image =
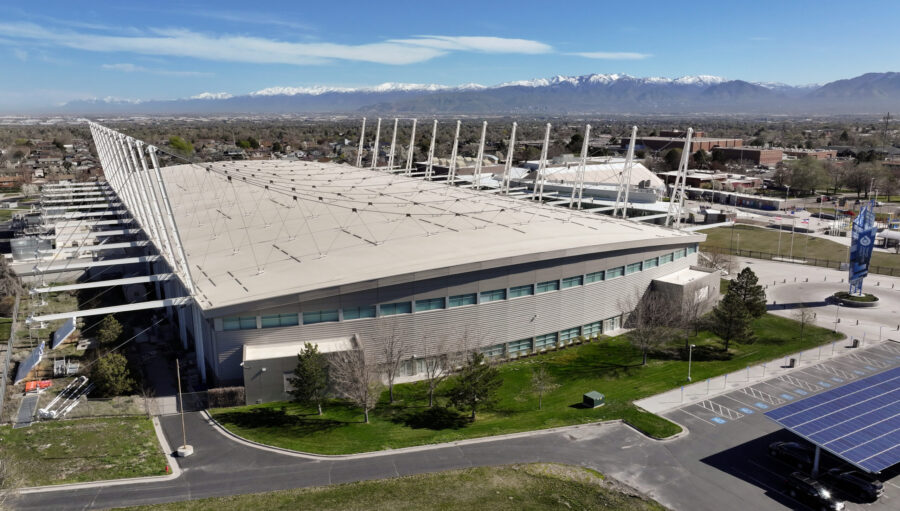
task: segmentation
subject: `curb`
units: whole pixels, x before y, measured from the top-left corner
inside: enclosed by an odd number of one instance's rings
[[[62,491],[116,486],[171,481],[181,476],[182,471],[173,452],[170,448],[162,431],[158,417],[154,416],[152,421],[156,435],[172,473],[164,476],[150,476],[85,482],[22,488],[17,493],[24,494],[44,493]]]
[[[683,432],[665,439],[656,439],[633,427],[622,419],[618,419],[514,433],[482,437],[441,443],[365,452],[361,453],[329,455],[308,453],[264,444],[247,439],[230,431],[213,418],[206,409],[200,412],[206,417],[208,424],[221,434],[238,443],[258,449],[299,458],[319,461],[332,460],[361,459],[425,451],[511,439],[528,437],[596,427],[619,424],[624,425],[655,441],[669,441],[679,438],[687,433],[687,429],[682,426]]]

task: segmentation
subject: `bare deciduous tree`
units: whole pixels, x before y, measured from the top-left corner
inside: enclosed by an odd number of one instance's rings
[[[541,360],[532,370],[532,376],[531,381],[533,391],[538,395],[539,401],[539,410],[542,410],[542,400],[545,393],[557,387],[554,379],[546,367],[546,363]]]
[[[383,346],[382,353],[384,357],[383,369],[388,383],[390,404],[394,402],[394,382],[400,370],[402,360],[407,355],[407,346],[403,335],[398,330],[396,324],[391,323],[388,332],[381,336],[378,342]]]
[[[727,274],[731,274],[735,268],[735,259],[733,255],[726,250],[715,247],[711,247],[702,253],[703,257],[698,258],[698,264],[699,264],[705,267],[709,267],[720,270]]]
[[[639,289],[621,305],[624,310],[630,310],[625,326],[630,329],[627,335],[628,339],[633,345],[641,350],[642,356],[642,365],[646,365],[649,350],[665,343],[675,334],[680,311],[676,301],[667,295],[658,291],[649,290],[642,294]]]
[[[446,354],[446,341],[440,341],[436,348],[432,349],[427,337],[423,337],[422,346],[423,346],[425,379],[428,390],[429,408],[433,407],[435,391],[440,384],[451,374],[453,366],[450,355]]]
[[[800,324],[800,342],[802,345],[805,327],[814,321],[815,315],[814,311],[807,307],[805,303],[801,303],[799,307],[793,312],[794,319]]]
[[[17,467],[14,459],[10,456],[6,456],[0,459],[0,510],[12,509],[13,500],[18,496],[18,490],[23,486],[23,480],[21,474],[21,467]]]
[[[369,412],[376,406],[382,387],[378,372],[375,367],[367,363],[364,352],[360,349],[350,351],[338,352],[331,359],[331,367],[330,376],[335,392],[340,396],[350,401],[363,410],[365,418],[365,423],[369,423]]]

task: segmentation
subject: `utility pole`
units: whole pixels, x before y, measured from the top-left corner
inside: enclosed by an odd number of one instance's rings
[[[186,441],[186,431],[184,419],[184,413],[182,391],[180,373],[180,362],[176,357],[176,368],[178,383],[178,388],[179,404],[181,419],[183,434],[183,443],[177,450],[178,457],[186,457],[192,455],[194,451],[192,446],[188,445]]]

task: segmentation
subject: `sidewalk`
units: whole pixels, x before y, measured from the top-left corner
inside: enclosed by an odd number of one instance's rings
[[[655,414],[661,414],[735,390],[817,364],[822,361],[849,355],[859,350],[849,348],[852,342],[851,337],[787,356],[783,359],[746,367],[748,368],[720,376],[691,383],[675,389],[634,402],[636,406]],[[865,344],[860,343],[860,348],[896,341],[870,341]],[[796,358],[796,365],[792,368],[786,367],[790,358]]]

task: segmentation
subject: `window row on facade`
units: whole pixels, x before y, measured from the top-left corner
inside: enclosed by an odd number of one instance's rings
[[[301,318],[304,325],[331,322],[346,321],[432,311],[500,301],[556,291],[610,280],[650,269],[682,258],[697,251],[697,245],[687,247],[656,257],[600,271],[553,280],[493,290],[449,296],[364,306],[296,313],[277,314],[260,316],[258,321],[256,316],[239,316],[223,318],[223,330],[239,330],[291,326],[299,325]]]
[[[571,344],[581,337],[588,338],[594,338],[606,332],[611,332],[621,327],[621,315],[584,325],[536,336],[531,338],[493,345],[480,349],[487,358],[504,357],[515,357],[525,355]]]

